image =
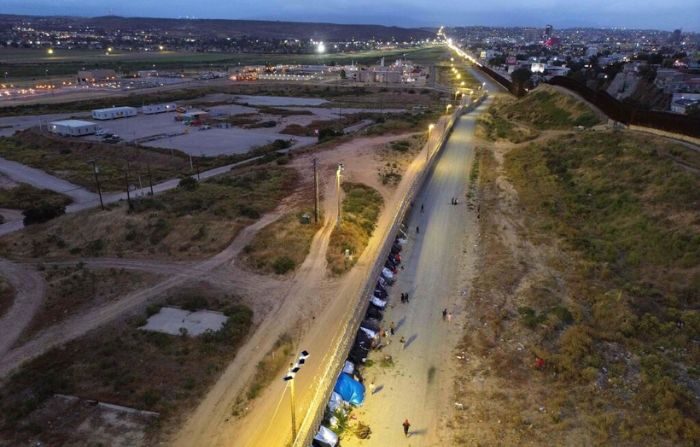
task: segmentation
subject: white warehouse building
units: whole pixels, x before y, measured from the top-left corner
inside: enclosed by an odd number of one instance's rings
[[[154,114],[168,112],[174,112],[177,107],[175,103],[166,103],[164,104],[158,104],[146,105],[142,106],[141,111],[144,114]]]
[[[126,117],[136,116],[138,112],[136,108],[132,107],[125,107],[116,107],[100,109],[96,109],[92,111],[92,118],[100,120],[108,120],[121,118]]]
[[[95,134],[99,127],[97,124],[92,122],[79,120],[62,120],[49,123],[49,132],[60,135],[69,136],[79,136]]]

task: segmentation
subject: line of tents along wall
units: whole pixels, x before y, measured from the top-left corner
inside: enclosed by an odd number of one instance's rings
[[[349,355],[337,380],[326,408],[322,424],[313,439],[312,447],[336,447],[340,444],[338,436],[334,431],[338,426],[338,416],[347,414],[351,407],[362,405],[365,399],[365,388],[361,369],[372,349],[381,350],[384,346],[382,339],[387,337],[381,325],[389,298],[389,289],[395,282],[401,260],[400,254],[403,246],[407,241],[406,235],[401,229],[392,246],[390,254],[385,263],[369,298],[369,305],[364,319],[361,323]]]
[[[122,106],[118,107],[115,107],[92,110],[92,118],[99,120],[109,120],[136,116],[138,113],[138,109],[134,107]],[[172,112],[176,111],[177,107],[175,103],[167,103],[163,104],[144,105],[141,109],[141,113],[146,115],[159,113]]]

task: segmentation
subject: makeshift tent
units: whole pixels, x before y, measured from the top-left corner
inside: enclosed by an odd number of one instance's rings
[[[374,339],[375,338],[378,336],[377,332],[373,331],[372,330],[361,326],[360,329],[362,331],[369,336]]]
[[[312,445],[315,447],[336,447],[339,441],[338,437],[333,431],[329,429],[324,426],[320,426],[318,431],[314,437]]]
[[[342,409],[345,404],[345,403],[342,398],[338,393],[334,392],[332,392],[330,399],[328,403],[328,408],[332,414],[333,413],[338,409]]]
[[[347,373],[352,375],[354,371],[355,367],[353,363],[350,361],[346,360],[342,372]]]
[[[381,309],[383,309],[385,308],[387,303],[386,302],[374,296],[370,299],[371,304]]]
[[[333,390],[338,393],[342,398],[344,400],[354,405],[361,405],[364,401],[364,386],[345,373],[341,373]]]

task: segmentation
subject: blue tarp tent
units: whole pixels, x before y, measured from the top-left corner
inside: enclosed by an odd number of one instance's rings
[[[364,386],[347,374],[341,373],[333,390],[340,395],[342,399],[354,405],[361,405],[364,401]]]

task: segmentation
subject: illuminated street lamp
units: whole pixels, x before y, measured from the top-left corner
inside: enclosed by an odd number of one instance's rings
[[[452,104],[448,104],[446,107],[446,113],[449,113],[449,110],[452,106]]]
[[[342,217],[341,216],[342,207],[341,206],[341,183],[342,173],[344,170],[344,165],[341,163],[339,163],[336,172],[336,180],[338,204],[337,215],[337,221],[336,225],[339,226],[341,222]]]
[[[48,56],[49,55],[53,55],[54,54],[54,50],[51,48],[50,47],[47,51]]]
[[[426,164],[429,159],[430,151],[430,141],[432,130],[434,129],[435,125],[431,123],[428,127],[428,137],[426,155]]]
[[[287,375],[282,379],[290,385],[291,412],[292,432],[292,444],[296,441],[297,432],[296,423],[295,402],[294,383],[295,374],[297,374],[301,367],[309,356],[310,355],[308,351],[305,350],[300,353],[296,363],[288,370]]]

